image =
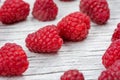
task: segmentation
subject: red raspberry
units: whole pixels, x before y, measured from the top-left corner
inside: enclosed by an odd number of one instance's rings
[[[47,53],[52,52],[56,52],[61,48],[63,41],[58,34],[59,34],[57,29],[56,26],[52,25],[47,25],[49,26],[46,26],[33,33],[28,35],[26,39],[26,45],[30,51],[35,52],[41,53],[42,52],[49,52]]]
[[[108,70],[104,71],[103,71],[99,77],[98,80],[114,80],[114,79],[111,74],[110,74]]]
[[[120,60],[116,60],[118,61],[114,61],[116,62],[105,71],[102,72],[98,80],[120,80]]]
[[[73,0],[59,0],[62,1],[75,1]]]
[[[28,67],[29,63],[27,59],[26,53],[24,51],[21,46],[18,45],[14,43],[6,43],[0,50],[0,75],[5,76],[11,76],[20,75],[24,72],[25,72]]]
[[[52,1],[54,0],[36,0],[36,1],[34,5],[33,12],[32,13],[35,18],[41,21],[47,21],[54,20],[56,17],[58,13],[58,9],[57,5]]]
[[[65,40],[74,41],[78,41],[82,40],[86,38],[88,34],[90,26],[90,21],[89,17],[82,13],[78,12],[73,12],[75,13],[72,13],[65,17],[59,22],[57,26],[60,31],[60,36]]]
[[[70,70],[66,71],[61,77],[61,80],[84,80],[84,77],[82,73],[77,70]]]
[[[108,49],[106,51],[102,58],[102,62],[105,67],[107,68],[111,66],[116,60],[120,59],[120,40],[115,40],[117,41],[112,42]]]
[[[96,23],[99,24],[105,24],[108,20],[110,17],[110,12],[108,4],[106,0],[81,0],[80,3],[80,10],[84,13],[86,13],[89,17],[90,15],[91,20]]]
[[[117,27],[114,32],[112,36],[112,39],[110,40],[115,41],[119,39],[120,39],[120,22],[117,26]]]
[[[21,21],[26,19],[29,14],[30,9],[29,8],[29,4],[27,3],[22,0],[6,0],[0,10],[0,21],[5,24],[10,24]]]

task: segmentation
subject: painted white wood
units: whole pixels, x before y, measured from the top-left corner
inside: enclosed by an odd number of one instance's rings
[[[70,2],[62,2],[58,0],[54,0],[57,4],[59,7],[59,13],[56,19],[57,20],[46,22],[40,22],[38,21],[32,17],[31,13],[26,21],[21,22],[11,25],[6,25],[0,24],[0,46],[1,46],[7,42],[14,42],[19,44],[23,47],[27,54],[29,59],[30,63],[29,69],[22,75],[24,76],[14,77],[0,77],[0,80],[59,80],[60,76],[64,73],[63,72],[69,69],[78,69],[82,72],[84,73],[85,77],[86,80],[97,80],[97,79],[100,74],[100,72],[104,70],[104,68],[102,64],[101,63],[101,58],[105,51],[109,45],[111,41],[111,37],[113,32],[116,27],[116,25],[120,20],[120,4],[119,6],[120,0],[108,0],[110,6],[111,12],[111,18],[106,25],[102,25],[102,26],[91,23],[91,29],[87,39],[83,41],[79,42],[66,42],[57,54],[52,55],[50,54],[38,54],[30,52],[25,46],[25,39],[27,35],[28,34],[46,25],[55,24],[63,17],[68,14],[75,11],[79,11],[79,0],[77,0]],[[24,0],[28,2],[29,2],[31,6],[31,11],[35,0]],[[1,0],[0,6],[1,5],[2,5],[4,1],[5,0]]]

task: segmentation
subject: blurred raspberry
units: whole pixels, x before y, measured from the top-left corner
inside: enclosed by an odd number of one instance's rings
[[[102,72],[101,75],[100,75],[98,80],[120,80],[120,60],[116,60],[114,64],[107,69],[107,70]]]
[[[91,20],[96,23],[99,24],[105,24],[108,20],[110,17],[110,10],[108,4],[106,0],[81,0],[80,3],[80,10],[84,13],[86,13],[89,17],[90,15]]]
[[[82,73],[75,69],[76,70],[69,70],[64,73],[61,77],[61,80],[84,80],[84,77]]]
[[[62,1],[76,1],[74,0],[59,0]]]
[[[41,21],[47,21],[54,20],[56,17],[58,13],[58,9],[57,5],[52,1],[54,0],[36,0],[36,2],[34,4],[33,12],[32,13],[34,17],[35,18]]]
[[[107,68],[111,66],[115,61],[120,59],[120,40],[115,40],[117,41],[112,42],[108,49],[106,51],[102,58],[102,62],[105,67]]]
[[[114,32],[112,36],[112,39],[110,40],[115,41],[119,39],[120,39],[120,22],[117,26],[117,27]]]

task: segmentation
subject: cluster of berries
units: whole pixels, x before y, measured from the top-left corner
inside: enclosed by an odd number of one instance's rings
[[[95,23],[101,25],[106,23],[110,17],[110,10],[108,4],[106,0],[81,0],[80,3],[80,11],[74,12],[66,16],[59,21],[57,25],[48,25],[28,35],[25,40],[26,44],[26,47],[31,51],[37,53],[50,53],[57,52],[61,47],[63,43],[63,41],[80,41],[84,40],[87,36],[89,32],[90,26],[90,19]],[[29,63],[27,59],[27,57],[24,50],[18,45],[14,43],[6,43],[0,50],[0,75],[6,76],[7,75],[19,75],[23,73],[28,67]],[[106,51],[102,58],[103,62],[103,64],[106,68],[106,70],[102,72],[98,80],[120,80],[120,53],[119,55],[120,38],[119,33],[120,35],[120,24],[118,24],[118,26],[114,33],[112,38],[112,42],[110,46]],[[0,9],[0,21],[4,24],[10,24],[18,22],[26,19],[29,14],[30,9],[29,8],[29,4],[25,2],[22,0],[6,0],[3,5]],[[54,0],[36,0],[32,13],[33,17],[39,20],[40,21],[47,21],[54,20],[56,17],[58,13],[58,9],[57,5],[52,1]],[[61,80],[84,80],[84,77],[82,73],[77,70],[68,70],[61,76]],[[71,0],[60,0],[63,1],[73,1]]]
[[[48,25],[40,29],[33,33],[29,34],[25,40],[26,44],[26,47],[31,51],[37,53],[50,53],[57,52],[61,47],[63,43],[63,40],[74,41],[79,41],[84,40],[87,36],[89,32],[90,26],[90,20],[88,16],[80,12],[73,12],[65,17],[60,21],[58,22],[57,26],[55,25]],[[1,60],[0,74],[4,76],[11,75],[19,75],[23,73],[28,67],[28,63],[27,58],[25,51],[22,48],[20,49],[16,47],[21,47],[16,44],[10,43],[6,43],[3,49],[2,47],[1,49],[0,57],[1,56],[0,62]],[[0,9],[0,21],[5,24],[10,24],[21,21],[26,19],[28,15],[30,10],[29,8],[29,4],[25,2],[22,0],[6,0],[3,5]],[[56,16],[58,11],[58,9],[56,5],[53,1],[54,0],[36,0],[35,4],[34,5],[33,11],[32,13],[34,17],[41,21],[53,20]],[[8,67],[4,67],[7,65],[9,65]],[[2,61],[5,60],[4,62]],[[4,54],[5,53],[7,54]],[[20,67],[22,68],[19,68]],[[14,68],[16,69],[13,69]]]
[[[101,73],[98,79],[99,80],[120,80],[120,22],[117,26],[117,27],[114,32],[112,36],[111,42],[112,40],[112,42],[108,48],[105,53],[102,57],[102,62],[106,69],[106,70]],[[80,80],[84,80],[84,77],[82,73],[80,72],[77,71],[79,70],[69,70],[65,72],[63,76],[61,76],[61,80]],[[79,79],[78,78],[79,76]]]
[[[26,2],[22,0],[5,0],[4,4],[1,6],[0,11],[0,21],[4,24],[11,24],[25,20],[29,14],[30,10],[30,5]],[[81,0],[80,3],[80,7],[79,5],[81,12],[82,12],[86,14],[90,17],[92,21],[98,24],[105,24],[108,20],[110,16],[110,12],[108,4],[106,0],[89,0],[91,1],[87,0]],[[34,6],[32,12],[33,17],[39,20],[40,21],[47,21],[54,20],[56,17],[58,13],[58,7],[54,1],[52,0],[36,0],[34,4]],[[75,1],[73,0],[60,0],[63,1]]]
[[[6,0],[2,6],[1,5],[0,12],[0,21],[4,24],[11,24],[25,20],[29,14],[30,10],[30,5],[26,2],[22,0]],[[57,5],[52,1],[54,0],[36,0],[34,4],[34,7],[32,13],[33,17],[39,20],[40,21],[47,21],[54,20],[56,17],[58,13],[58,9]]]
[[[108,48],[105,53],[102,57],[102,62],[106,69],[106,70],[102,72],[99,78],[99,80],[120,80],[120,22],[114,32],[111,40],[112,42]]]

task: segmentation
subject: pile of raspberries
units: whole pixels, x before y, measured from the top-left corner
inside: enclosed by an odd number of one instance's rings
[[[73,42],[82,41],[87,38],[91,25],[90,26],[91,21],[99,25],[103,25],[106,24],[110,17],[110,11],[108,3],[106,0],[80,0],[79,11],[73,12],[62,18],[57,24],[58,25],[51,24],[53,25],[47,25],[32,33],[28,34],[28,35],[25,40],[26,43],[26,47],[32,52],[37,53],[41,53],[45,54],[48,53],[54,53],[58,52],[65,40],[66,41],[71,41]],[[15,76],[23,74],[28,68],[29,66],[29,62],[26,53],[22,48],[21,46],[16,44],[17,43],[7,43],[2,47],[0,49],[0,75],[3,76]],[[119,23],[117,27],[115,30],[111,40],[112,42],[102,57],[102,62],[106,69],[106,70],[102,72],[100,76],[99,75],[98,80],[120,80],[120,25]],[[30,5],[26,2],[22,0],[5,0],[3,4],[0,8],[0,22],[3,24],[9,25],[10,24],[14,24],[18,22],[26,20],[30,12]],[[52,0],[36,0],[33,7],[32,14],[34,18],[42,22],[47,21],[55,20],[58,14],[58,7],[56,3]],[[67,71],[61,76],[60,80],[83,80],[85,79],[83,73],[76,69],[72,69]],[[60,0],[63,1],[75,1],[73,0]]]

